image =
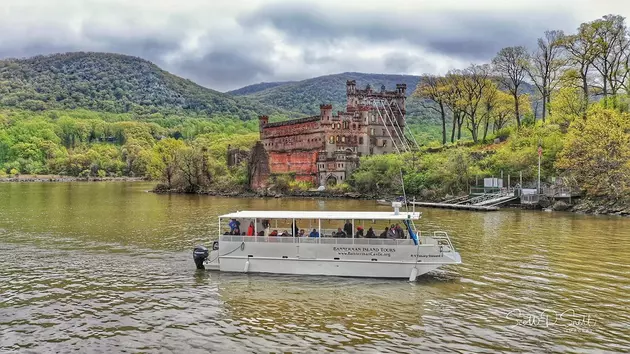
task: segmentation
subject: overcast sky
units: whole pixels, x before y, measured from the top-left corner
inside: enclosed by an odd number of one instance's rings
[[[19,57],[70,51],[104,51],[134,55],[150,60],[169,71],[193,80],[205,86],[223,91],[263,81],[298,80],[316,76],[349,71],[404,74],[443,73],[452,68],[464,67],[470,62],[488,62],[501,47],[516,45],[532,46],[546,29],[560,29],[571,32],[581,23],[612,13],[630,17],[630,0],[401,0],[387,1],[357,0],[312,0],[294,1],[230,0],[0,0],[0,58]]]

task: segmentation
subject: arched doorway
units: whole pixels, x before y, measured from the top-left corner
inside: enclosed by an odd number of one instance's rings
[[[335,186],[337,183],[337,178],[335,176],[331,175],[327,177],[326,181],[326,185],[329,186]]]

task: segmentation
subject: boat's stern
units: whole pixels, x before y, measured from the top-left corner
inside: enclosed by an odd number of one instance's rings
[[[220,270],[219,265],[219,252],[218,250],[214,250],[210,252],[210,254],[209,259],[204,263],[205,269],[217,271]]]
[[[204,246],[200,245],[195,247],[193,251],[193,259],[195,263],[197,269],[203,270],[204,269],[215,270],[219,270],[219,242],[214,240],[213,245],[211,250],[209,250]]]

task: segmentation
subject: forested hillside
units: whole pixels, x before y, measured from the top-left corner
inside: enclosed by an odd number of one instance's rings
[[[267,89],[283,85],[294,83],[294,81],[284,81],[280,82],[264,82],[250,85],[234,90],[225,93],[232,95],[241,96],[253,94]]]
[[[123,113],[132,112],[139,115],[156,113],[198,115],[208,116],[227,115],[244,119],[252,119],[262,112],[269,114],[281,113],[282,110],[241,97],[236,97],[205,88],[190,81],[168,73],[150,62],[136,57],[105,53],[89,53],[79,52],[20,59],[0,60],[0,106],[13,107],[35,111],[54,109],[74,109],[78,108],[115,113]]]
[[[227,145],[249,147],[255,142],[258,136],[258,120],[244,121],[232,118],[218,117],[211,119],[182,116],[164,116],[160,114],[140,118],[132,114],[108,113],[84,110],[48,111],[38,112],[0,108],[0,176],[22,174],[56,174],[87,177],[128,176],[161,178],[165,172],[166,166],[176,153],[178,161],[189,166],[187,173],[199,173],[197,162],[204,158],[204,178],[211,178],[225,188],[236,185],[243,185],[244,167],[228,170],[226,163]]]

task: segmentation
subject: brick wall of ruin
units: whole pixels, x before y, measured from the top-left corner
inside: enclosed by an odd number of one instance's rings
[[[317,164],[316,164],[318,152],[316,151],[293,151],[291,152],[269,152],[270,160],[270,169],[272,173],[294,173],[297,181],[307,181],[315,184],[317,180]]]
[[[261,134],[262,144],[269,156],[269,165],[271,174],[294,173],[298,181],[308,181],[315,184],[317,179],[317,167],[316,162],[318,152],[325,148],[325,139],[320,124],[320,117],[309,117],[303,119],[287,122],[272,123],[265,125]]]

